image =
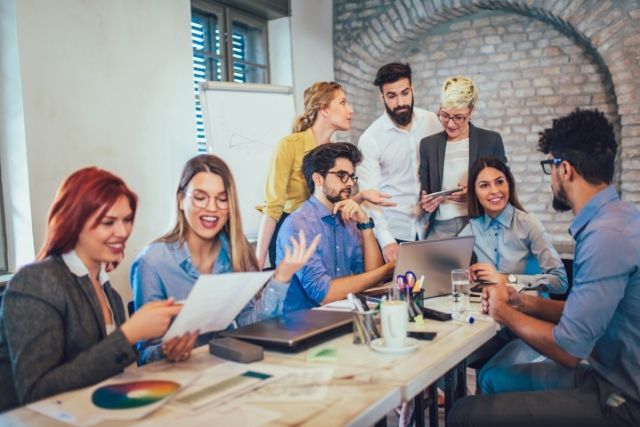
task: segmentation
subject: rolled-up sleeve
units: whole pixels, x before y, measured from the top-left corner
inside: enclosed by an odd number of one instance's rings
[[[593,235],[582,239],[590,244],[579,245],[575,260],[579,260],[573,287],[565,304],[560,322],[552,329],[555,342],[566,351],[576,357],[585,358],[590,355],[597,341],[604,335],[613,316],[621,300],[624,296],[629,276],[635,267],[634,252],[628,240],[618,232],[607,228],[588,232]],[[610,253],[612,248],[616,248],[616,256],[612,257]]]
[[[544,285],[548,287],[548,291],[561,294],[565,293],[568,287],[568,283],[567,274],[561,259],[554,247],[548,234],[541,223],[534,217],[530,217],[530,224],[531,226],[529,239],[530,243],[530,250],[538,262],[540,269],[543,273],[529,276],[522,276],[522,280],[518,280],[518,283],[526,282],[530,285]]]

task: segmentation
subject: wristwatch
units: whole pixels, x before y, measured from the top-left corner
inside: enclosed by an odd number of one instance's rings
[[[507,276],[507,280],[508,284],[512,284],[513,285],[517,284],[517,276],[514,274],[510,274]]]
[[[369,221],[366,223],[359,223],[357,224],[357,228],[360,230],[373,229],[375,226],[374,222],[372,218],[369,218]]]

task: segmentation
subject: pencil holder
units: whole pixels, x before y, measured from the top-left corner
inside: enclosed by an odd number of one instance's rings
[[[372,341],[381,336],[378,326],[379,320],[378,312],[373,310],[365,312],[360,312],[354,311],[353,332],[353,344],[368,344]]]
[[[414,293],[411,292],[405,295],[406,299],[408,303],[407,308],[410,321],[414,321],[415,318],[422,315],[422,309],[424,305],[424,289]]]

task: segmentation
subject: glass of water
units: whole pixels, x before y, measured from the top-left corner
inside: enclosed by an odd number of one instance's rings
[[[452,291],[453,300],[452,315],[453,319],[465,319],[468,315],[470,311],[470,287],[471,289],[469,273],[468,269],[456,269],[451,271]]]

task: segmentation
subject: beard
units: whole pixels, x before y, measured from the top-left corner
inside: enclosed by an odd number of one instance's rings
[[[563,212],[571,210],[571,206],[570,205],[567,197],[566,192],[562,186],[560,185],[558,189],[557,194],[552,188],[553,196],[552,206],[556,212]]]
[[[326,189],[325,192],[325,196],[329,202],[333,203],[334,204],[339,202],[343,200],[349,199],[351,194],[351,188],[341,189],[337,194],[329,194]]]
[[[400,126],[406,126],[411,122],[413,114],[414,102],[413,97],[410,106],[404,105],[400,105],[395,108],[392,111],[385,102],[385,108],[388,114],[393,121]]]

